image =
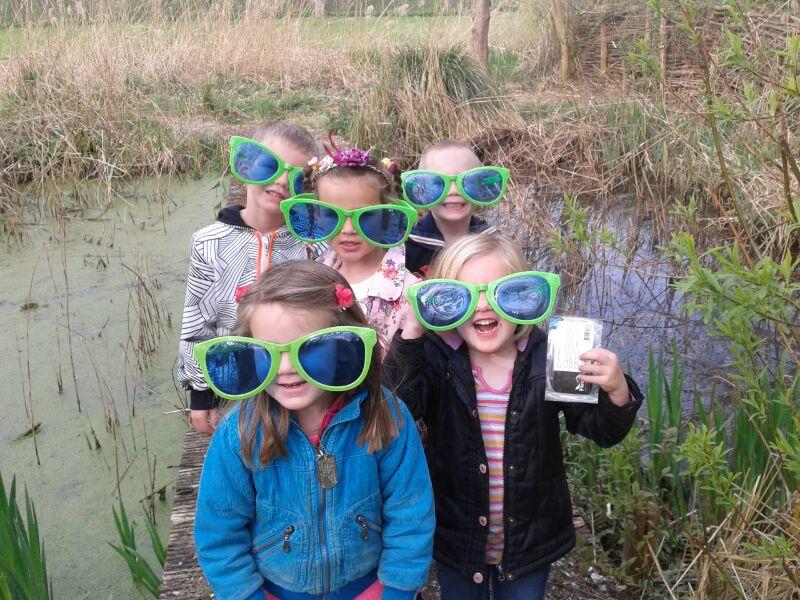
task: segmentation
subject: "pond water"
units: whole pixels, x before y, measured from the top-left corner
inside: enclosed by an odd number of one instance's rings
[[[212,221],[224,198],[215,178],[194,181],[142,183],[97,204],[104,207],[77,210],[65,224],[46,222],[24,228],[21,239],[9,239],[0,251],[1,286],[0,317],[7,340],[0,369],[0,389],[5,404],[0,426],[0,472],[8,482],[14,474],[35,501],[46,546],[48,567],[58,598],[137,598],[126,566],[105,542],[117,542],[112,514],[119,488],[130,515],[137,523],[139,548],[152,558],[143,519],[144,500],[153,489],[166,488],[166,498],[154,501],[159,529],[166,543],[175,474],[187,421],[180,409],[183,397],[173,378],[191,232]],[[695,318],[676,317],[681,303],[669,286],[673,274],[658,259],[653,240],[646,232],[637,238],[631,260],[610,251],[589,261],[579,284],[564,289],[560,311],[602,318],[605,323],[605,345],[617,352],[643,386],[646,382],[647,349],[669,349],[674,342],[687,362],[687,389],[708,390],[707,379],[725,363],[726,352]],[[564,265],[551,254],[548,239],[495,211],[488,216],[524,244],[537,270],[561,269]],[[631,222],[623,206],[610,216],[597,217],[627,239]],[[32,436],[20,437],[33,423],[42,423],[36,436],[38,463]],[[540,207],[557,217],[563,205],[551,202]]]
[[[213,188],[215,179],[171,184],[164,200],[154,186],[142,185],[117,197],[107,208],[86,210],[70,219],[64,227],[52,222],[24,228],[22,240],[8,240],[0,252],[1,282],[0,317],[6,341],[0,375],[4,414],[0,421],[0,471],[8,485],[13,474],[34,500],[46,546],[47,564],[58,598],[136,598],[124,561],[105,543],[118,541],[111,510],[116,503],[118,479],[129,516],[137,521],[138,547],[152,558],[140,500],[151,492],[149,473],[155,472],[155,489],[167,485],[166,501],[156,500],[157,523],[166,544],[174,480],[186,425],[180,409],[181,399],[173,380],[191,232],[212,220],[222,196]],[[140,328],[147,333],[141,347],[157,348],[141,372],[136,368]],[[32,437],[18,438],[32,426],[25,405],[31,400],[34,422],[42,424],[36,437],[40,465],[36,459]]]

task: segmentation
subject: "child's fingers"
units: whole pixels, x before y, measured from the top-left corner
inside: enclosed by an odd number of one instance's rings
[[[612,363],[618,360],[615,354],[603,348],[595,348],[580,355],[578,359],[588,361],[594,361],[603,364],[607,364]]]
[[[604,375],[595,375],[581,374],[577,376],[578,380],[586,383],[593,384],[597,385],[601,387],[608,383],[608,377]]]
[[[579,372],[593,374],[597,375],[602,374],[607,374],[611,372],[611,366],[599,363],[592,364],[579,364]]]

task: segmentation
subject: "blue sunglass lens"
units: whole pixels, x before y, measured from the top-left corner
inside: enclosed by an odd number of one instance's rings
[[[509,316],[518,319],[528,321],[538,321],[544,317],[550,305],[551,295],[551,289],[549,284],[544,278],[537,276],[522,276],[507,280],[496,287],[494,296],[499,308]]]
[[[206,366],[210,381],[217,389],[226,394],[233,395],[243,395],[254,391],[264,382],[270,370],[271,364],[271,356],[267,350],[259,346],[244,342],[222,342],[211,347],[206,355]]]
[[[291,186],[291,190],[294,196],[304,193],[305,173],[301,172],[297,172],[292,176]]]
[[[388,246],[400,244],[405,240],[409,218],[402,211],[392,208],[383,208],[363,212],[359,219],[359,225],[364,236],[371,242]]]
[[[450,283],[431,283],[421,287],[416,295],[418,308],[422,320],[429,325],[435,327],[447,327],[453,325],[465,316],[471,304],[471,295],[468,289],[462,286]]]
[[[332,233],[338,225],[339,217],[336,212],[326,207],[311,203],[297,202],[291,207],[287,224],[295,234],[305,241],[313,242],[324,238]]]
[[[261,183],[266,183],[273,178],[277,174],[280,167],[276,159],[272,154],[256,144],[249,142],[242,142],[235,150],[233,158],[233,165],[235,172],[240,178]]]
[[[362,373],[366,359],[366,348],[363,340],[353,332],[332,332],[318,335],[304,342],[298,350],[298,360],[308,376],[316,382],[327,386],[344,387],[352,386]]]
[[[432,204],[438,200],[444,192],[446,183],[443,178],[435,174],[429,173],[413,173],[404,179],[403,184],[404,195],[408,201],[417,206],[424,207]]]
[[[476,202],[483,203],[492,203],[500,200],[503,192],[503,178],[500,172],[491,169],[477,169],[465,175],[462,180],[462,187],[468,198]]]

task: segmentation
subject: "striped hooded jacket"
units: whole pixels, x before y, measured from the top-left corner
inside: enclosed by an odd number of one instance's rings
[[[240,215],[243,206],[233,205],[220,210],[216,222],[194,233],[191,243],[190,261],[179,345],[178,376],[181,386],[190,391],[190,409],[195,410],[209,409],[216,404],[216,399],[203,378],[202,372],[193,355],[195,345],[201,341],[229,334],[236,324],[236,292],[240,287],[252,284],[256,277],[272,264],[299,259],[314,259],[328,248],[324,245],[307,245],[297,240],[284,225],[269,234],[262,234],[244,223]]]

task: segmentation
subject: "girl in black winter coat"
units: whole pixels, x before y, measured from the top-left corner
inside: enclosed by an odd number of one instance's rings
[[[590,438],[604,448],[620,442],[630,430],[643,398],[635,382],[623,374],[618,358],[600,347],[583,354],[580,379],[601,388],[597,405],[544,401],[547,337],[539,328],[514,324],[513,318],[533,320],[519,313],[540,302],[537,318],[544,318],[554,304],[557,276],[528,272],[521,250],[512,242],[499,236],[471,236],[463,238],[439,254],[429,274],[431,279],[453,279],[468,285],[432,286],[410,290],[412,310],[403,330],[396,332],[385,365],[387,377],[416,419],[423,419],[428,431],[427,456],[434,489],[437,525],[434,548],[443,600],[488,599],[490,587],[496,600],[543,598],[550,564],[570,551],[575,543],[571,504],[563,463],[559,432],[559,413],[563,413],[568,431]],[[456,328],[438,332],[425,329],[430,326],[449,327],[461,321]],[[513,274],[509,281],[491,284]]]

